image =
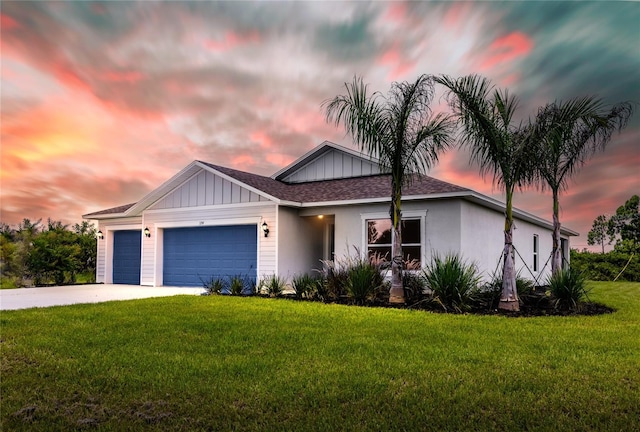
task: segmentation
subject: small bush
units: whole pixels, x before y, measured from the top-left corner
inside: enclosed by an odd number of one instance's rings
[[[355,303],[361,305],[374,298],[379,290],[384,284],[384,279],[381,274],[379,268],[374,265],[369,259],[362,259],[358,262],[352,264],[356,264],[350,267],[348,272],[347,289],[349,297],[355,301]]]
[[[587,292],[585,288],[585,279],[583,275],[575,269],[570,268],[559,270],[548,278],[547,282],[554,306],[557,309],[577,310],[579,303],[587,296]]]
[[[318,290],[318,294],[326,301],[336,301],[347,297],[357,304],[363,304],[370,301],[375,302],[384,302],[385,295],[388,299],[388,288],[381,271],[389,264],[380,256],[376,254],[364,259],[358,248],[354,248],[354,254],[335,260],[321,260],[322,268],[319,272],[324,283]]]
[[[327,282],[323,275],[319,275],[316,279],[316,283],[313,290],[310,294],[312,300],[327,302],[332,300],[332,296],[329,291]]]
[[[405,299],[405,303],[410,306],[420,302],[426,297],[424,292],[426,287],[424,279],[420,275],[407,271],[403,271],[403,284]]]
[[[260,289],[261,293],[264,293],[271,297],[281,297],[286,286],[286,282],[284,278],[274,274],[269,276],[264,277],[260,284]]]
[[[245,287],[244,278],[238,275],[230,276],[229,285],[229,291],[231,295],[239,296],[244,294]]]
[[[322,267],[319,271],[324,282],[324,290],[323,301],[334,301],[346,296],[347,294],[347,288],[350,264],[334,260],[321,260]]]
[[[481,286],[476,296],[476,304],[482,309],[493,309],[497,308],[502,292],[502,274],[494,273],[489,282],[486,283]],[[534,293],[535,285],[533,281],[521,276],[520,271],[516,275],[516,287],[519,298],[523,300],[530,296]]]
[[[465,263],[461,257],[455,254],[450,254],[442,258],[438,255],[434,256],[431,262],[423,271],[423,275],[427,283],[427,287],[432,290],[432,300],[438,304],[446,311],[452,310],[457,312],[461,312],[469,310],[478,292],[479,276],[475,265]]]
[[[295,292],[296,299],[312,299],[316,294],[318,290],[318,284],[323,282],[318,278],[307,274],[303,274],[294,277],[292,281],[292,287]]]
[[[581,252],[572,249],[570,252],[570,259],[571,267],[577,270],[584,275],[586,279],[597,281],[613,281],[617,276],[619,281],[631,281],[640,282],[640,256],[616,251],[612,251],[604,254],[585,251]]]
[[[204,281],[201,279],[202,284],[205,291],[202,295],[219,295],[225,293],[223,292],[228,292],[227,281],[216,277],[212,277],[208,280]]]

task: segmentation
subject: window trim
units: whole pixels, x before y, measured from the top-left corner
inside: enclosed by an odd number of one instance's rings
[[[539,235],[537,234],[533,234],[533,272],[538,272],[539,270]]]
[[[403,246],[420,246],[420,258],[421,268],[424,268],[426,261],[426,218],[428,211],[423,210],[419,211],[402,211],[402,220],[406,220],[410,219],[415,220],[420,220],[420,243],[403,243]],[[374,213],[361,213],[361,225],[362,229],[361,246],[361,255],[366,258],[368,251],[368,231],[367,220],[383,219],[389,219],[389,213],[376,212]]]

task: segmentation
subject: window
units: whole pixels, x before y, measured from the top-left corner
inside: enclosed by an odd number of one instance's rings
[[[533,271],[536,272],[538,271],[539,248],[539,240],[538,235],[534,234],[533,239]]]
[[[391,260],[391,247],[392,243],[391,222],[389,219],[366,219],[367,235],[367,247],[368,257],[376,254],[387,260]],[[402,241],[403,257],[404,261],[417,260],[420,265],[421,257],[421,219],[402,219]]]

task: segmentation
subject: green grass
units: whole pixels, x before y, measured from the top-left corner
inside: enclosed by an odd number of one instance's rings
[[[322,430],[565,430],[634,430],[640,417],[640,283],[589,283],[591,299],[619,309],[615,314],[587,317],[508,318],[497,316],[451,315],[392,309],[363,308],[275,299],[216,296],[203,297],[187,296],[5,312],[1,313],[1,430]]]

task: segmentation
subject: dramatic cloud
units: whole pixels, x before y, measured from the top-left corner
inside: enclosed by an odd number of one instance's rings
[[[73,224],[85,213],[135,201],[195,159],[269,175],[326,139],[352,147],[351,138],[325,121],[320,103],[344,91],[344,84],[359,74],[373,89],[386,93],[393,80],[412,80],[423,73],[452,75],[482,74],[521,97],[520,119],[528,119],[546,102],[590,94],[600,96],[607,105],[629,99],[640,103],[640,85],[637,74],[640,69],[640,2],[76,2],[4,1],[0,15],[1,43],[1,221],[15,224],[23,218],[53,217]],[[639,193],[640,116],[637,112],[626,131],[614,138],[606,152],[595,156],[573,180],[561,198],[563,223],[583,234],[573,245],[586,246],[586,233],[597,214],[612,212],[634,193]],[[445,154],[431,175],[501,198],[489,179],[481,179],[463,150]],[[548,192],[530,190],[516,196],[516,206],[544,217],[551,216]],[[433,109],[448,109],[438,93]]]

